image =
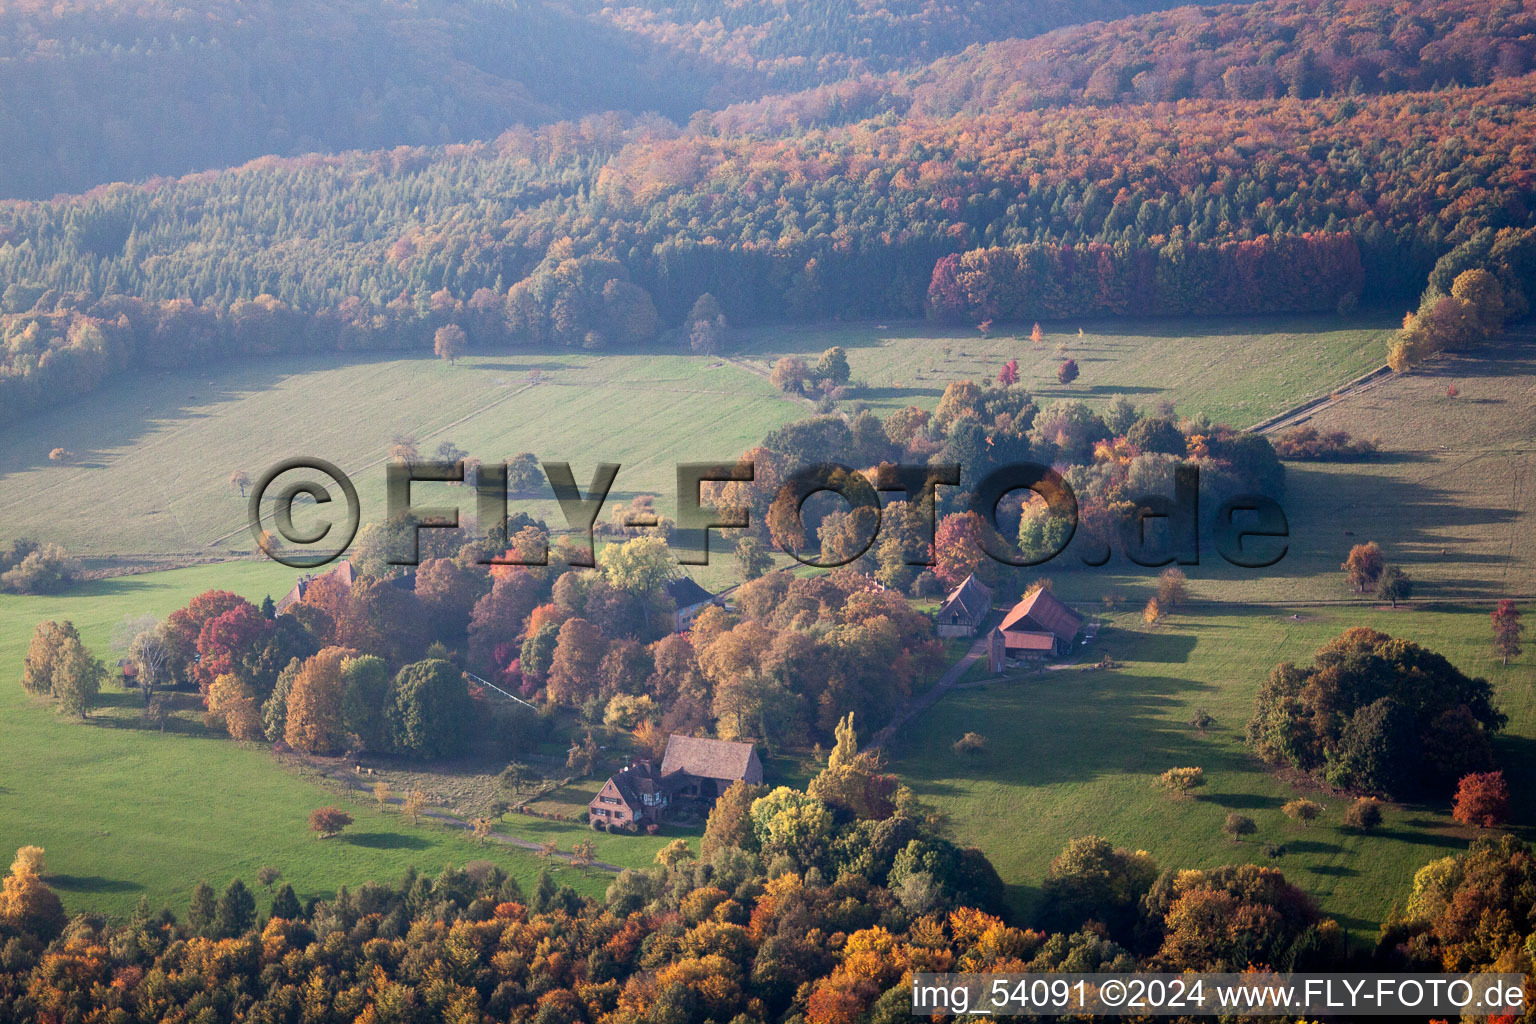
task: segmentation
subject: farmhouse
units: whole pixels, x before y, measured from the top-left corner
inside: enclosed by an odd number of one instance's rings
[[[275,605],[276,614],[284,614],[302,600],[310,587],[321,580],[334,577],[345,589],[350,590],[354,582],[355,574],[351,561],[343,561],[339,566],[325,573],[301,576],[290,590]]]
[[[672,600],[676,609],[675,618],[675,632],[685,632],[698,615],[708,607],[721,603],[721,599],[704,588],[688,576],[681,576],[665,584],[665,592]]]
[[[670,803],[670,787],[664,782],[660,773],[648,762],[639,762],[623,769],[608,779],[602,788],[589,804],[589,819],[594,823],[623,828],[659,823],[663,812]]]
[[[610,827],[630,828],[659,823],[675,799],[698,799],[712,803],[734,781],[759,784],[763,778],[762,766],[753,744],[674,735],[669,740],[659,771],[648,761],[636,762],[610,777],[589,804],[589,822]]]
[[[1002,671],[1008,659],[1037,660],[1067,654],[1083,623],[1083,616],[1059,600],[1047,589],[1041,588],[1028,595],[1009,611],[1000,625],[990,633],[988,646],[989,666],[993,672]]]
[[[936,631],[939,636],[947,638],[975,635],[992,609],[992,591],[977,580],[974,575],[969,575],[961,584],[951,591],[936,614]]]

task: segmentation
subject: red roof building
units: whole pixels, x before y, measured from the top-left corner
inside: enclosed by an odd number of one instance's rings
[[[1058,599],[1047,589],[1041,588],[1028,595],[1011,609],[989,638],[989,664],[993,672],[1002,671],[1007,659],[1040,659],[1067,654],[1084,621],[1083,616]]]

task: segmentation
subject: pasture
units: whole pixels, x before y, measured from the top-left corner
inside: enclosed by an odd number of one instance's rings
[[[761,377],[728,362],[682,355],[561,353],[473,356],[450,366],[428,358],[315,356],[282,358],[127,377],[91,400],[90,412],[68,406],[6,430],[0,457],[0,537],[33,536],[62,543],[74,554],[122,559],[148,554],[201,560],[252,550],[244,501],[228,479],[242,468],[254,478],[280,460],[303,454],[324,458],[354,476],[365,522],[384,519],[384,461],[394,435],[412,436],[427,458],[445,441],[489,462],[530,450],[542,459],[568,462],[584,490],[598,461],[622,465],[609,498],[624,502],[640,492],[657,494],[660,511],[673,513],[678,461],[731,461],[775,427],[807,413],[805,406],[783,398]],[[473,515],[472,492],[419,483],[412,491],[417,504],[443,504],[445,494]],[[563,521],[551,494],[544,500],[513,500],[510,510],[531,512],[558,527]],[[63,446],[75,454],[69,463],[50,463],[49,450]]]
[[[1259,686],[1274,663],[1309,661],[1314,650],[1349,626],[1364,625],[1410,639],[1446,655],[1461,671],[1490,679],[1511,722],[1496,744],[1496,754],[1506,767],[1525,763],[1536,740],[1536,705],[1530,656],[1506,668],[1490,653],[1487,610],[1446,607],[1420,611],[1377,609],[1200,609],[1147,629],[1134,614],[1119,614],[1082,657],[1090,665],[1106,652],[1123,666],[1110,670],[1076,667],[1022,672],[957,689],[897,736],[891,749],[893,769],[921,795],[951,815],[958,840],[981,847],[1008,883],[1012,903],[1028,921],[1050,861],[1072,838],[1094,832],[1121,846],[1149,851],[1161,867],[1205,867],[1236,862],[1273,863],[1351,931],[1353,941],[1370,942],[1393,903],[1405,903],[1415,871],[1429,861],[1464,849],[1473,832],[1452,822],[1446,804],[1387,807],[1385,825],[1374,834],[1360,834],[1341,826],[1347,799],[1281,776],[1250,756],[1242,736]],[[1202,766],[1208,783],[1191,798],[1176,797],[1155,787],[1155,777],[1170,767]],[[1516,821],[1530,822],[1536,806],[1536,786],[1518,769],[1509,773]],[[1281,804],[1303,794],[1326,805],[1323,818],[1306,829],[1281,814]],[[1232,810],[1254,818],[1259,832],[1236,845],[1221,833],[1221,822]],[[988,750],[977,756],[956,755],[950,745],[972,729],[988,737]],[[1201,736],[1188,723],[1200,707],[1214,717],[1216,724]],[[1284,846],[1284,855],[1272,862],[1260,850],[1269,841]]]
[[[254,875],[261,865],[278,866],[302,898],[331,895],[339,886],[397,878],[409,865],[430,872],[472,860],[492,860],[529,888],[543,865],[536,854],[487,844],[425,820],[414,826],[396,810],[381,813],[365,793],[347,794],[317,776],[278,764],[265,744],[243,744],[205,734],[195,712],[184,711],[163,734],[138,725],[138,698],[110,683],[102,692],[107,705],[85,722],[59,717],[50,702],[31,698],[18,683],[31,630],[43,618],[69,618],[79,627],[86,646],[107,660],[111,629],[128,613],[167,613],[207,588],[229,588],[253,600],[286,589],[293,572],[268,563],[244,562],[89,582],[71,594],[48,598],[0,596],[0,848],[6,856],[23,843],[46,848],[50,882],[72,912],[90,910],[126,917],[139,897],[183,911],[193,887],[202,879],[220,889],[236,876],[255,888]],[[309,811],[332,803],[352,813],[356,823],[340,837],[320,841],[306,827]],[[612,876],[556,866],[555,878],[588,894],[600,895]],[[653,851],[637,851],[635,863],[648,863]],[[569,851],[572,840],[562,834],[559,847]]]
[[[1038,345],[1030,340],[1031,324],[996,325],[985,338],[974,328],[952,328],[923,323],[764,328],[740,332],[747,342],[743,354],[765,371],[782,355],[798,355],[813,367],[822,350],[836,344],[846,349],[853,381],[862,382],[851,398],[882,412],[910,405],[934,409],[948,383],[958,380],[994,381],[1005,361],[1018,359],[1021,386],[1043,404],[1059,399],[1080,399],[1099,409],[1121,395],[1147,409],[1167,399],[1183,414],[1204,413],[1213,420],[1244,428],[1367,372],[1384,363],[1387,339],[1396,325],[1381,317],[1287,316],[1277,317],[1050,322],[1042,324],[1043,339]],[[1068,357],[1078,362],[1082,376],[1068,386],[1057,383],[1056,370]]]

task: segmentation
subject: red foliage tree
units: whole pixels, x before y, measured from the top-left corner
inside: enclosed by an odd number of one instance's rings
[[[1453,817],[1462,824],[1483,828],[1495,827],[1504,823],[1508,816],[1509,794],[1507,784],[1501,771],[1481,773],[1471,773],[1462,778],[1458,786],[1453,807]]]
[[[221,675],[235,673],[246,655],[255,653],[272,629],[274,624],[249,602],[243,602],[204,623],[199,633],[196,644],[198,660],[192,671],[202,692],[206,694],[213,681]]]

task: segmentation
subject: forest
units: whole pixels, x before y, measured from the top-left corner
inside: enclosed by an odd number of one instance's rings
[[[937,264],[949,257],[995,265],[987,249],[1042,246],[1045,260],[1089,255],[1100,264],[1083,279],[1100,309],[1114,310],[1151,279],[1158,312],[1205,311],[1194,290],[1161,272],[1192,257],[1201,275],[1215,262],[1239,313],[1412,303],[1439,258],[1484,231],[1532,229],[1530,142],[1536,123],[1530,76],[1464,89],[1308,100],[1186,100],[1174,105],[1075,107],[888,123],[879,119],[779,138],[669,130],[612,117],[507,132],[490,143],[294,159],[267,158],[239,168],[138,187],[116,186],[72,199],[0,206],[0,275],[5,281],[0,416],[14,418],[66,394],[86,392],[120,369],[295,349],[430,348],[436,328],[457,323],[481,346],[542,342],[599,348],[643,341],[653,304],[663,327],[677,326],[703,293],[717,296],[729,322],[924,315]],[[1318,245],[1316,259],[1263,279],[1265,246]],[[1059,316],[1065,307],[1045,292],[1005,302],[1006,316]]]

